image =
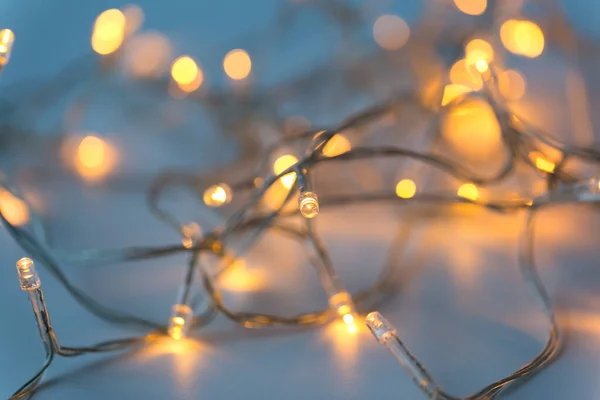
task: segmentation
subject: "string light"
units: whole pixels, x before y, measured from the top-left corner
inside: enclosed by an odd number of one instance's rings
[[[473,74],[467,67],[467,63],[465,59],[461,59],[456,62],[452,66],[449,73],[449,77],[451,82],[456,85],[465,86],[471,89],[476,91],[482,89],[483,85],[483,81],[480,74]]]
[[[180,340],[188,334],[191,324],[191,320],[193,316],[193,311],[189,306],[182,304],[176,304],[172,306],[171,315],[169,322],[168,332],[171,337],[175,340]]]
[[[356,313],[354,309],[354,304],[351,297],[349,293],[345,292],[339,292],[330,297],[329,302],[330,308],[335,311],[342,320],[346,326],[347,330],[352,333],[356,332],[357,328],[355,323],[356,319]]]
[[[501,72],[498,76],[498,88],[500,92],[506,99],[511,100],[517,100],[521,98],[525,93],[526,89],[526,83],[524,78],[518,71],[514,70],[508,70]]]
[[[276,160],[273,165],[273,170],[276,175],[279,175],[289,168],[296,164],[298,161],[297,157],[289,154],[285,154],[278,158]],[[296,180],[296,172],[291,172],[281,177],[281,182],[285,188],[290,189],[294,184]]]
[[[454,0],[454,3],[459,10],[466,14],[475,16],[480,15],[484,13],[487,7],[487,0]]]
[[[219,183],[221,184],[211,186],[204,191],[203,199],[205,204],[211,207],[219,207],[230,202],[232,199],[232,190],[228,185],[224,183]]]
[[[534,152],[530,153],[529,157],[535,164],[536,168],[537,168],[542,171],[549,173],[553,173],[555,169],[555,164],[551,161],[546,158],[545,158],[543,154],[539,152]]]
[[[396,188],[396,193],[398,197],[406,199],[412,198],[416,192],[416,184],[412,180],[408,179],[402,179],[397,183]]]
[[[12,51],[14,40],[14,33],[9,29],[2,29],[0,32],[0,67],[4,66],[9,62]]]
[[[316,194],[312,192],[306,191],[308,192],[302,192],[299,196],[299,208],[302,215],[306,218],[313,218],[317,216],[319,212],[319,207],[318,198]]]
[[[384,49],[389,51],[398,50],[406,44],[410,35],[410,30],[408,24],[400,17],[393,15],[382,15],[375,21],[373,28],[373,35],[377,44]]]
[[[341,134],[335,134],[326,144],[323,148],[323,154],[327,157],[334,157],[342,154],[351,150],[351,144],[349,140],[345,136]]]
[[[93,50],[102,55],[107,55],[113,53],[120,48],[125,35],[126,19],[124,14],[119,9],[109,9],[100,14],[97,18],[95,22],[91,40]]]
[[[95,181],[104,178],[112,169],[115,163],[115,156],[114,151],[110,145],[104,140],[94,135],[88,135],[81,140],[76,148],[75,163],[74,163],[76,171],[85,179],[89,181]]]
[[[500,38],[505,48],[509,51],[515,54],[531,58],[535,58],[542,54],[545,44],[544,34],[539,26],[531,21],[510,19],[506,21],[501,25],[500,32]]]
[[[250,57],[247,52],[241,49],[236,49],[229,52],[225,57],[223,62],[223,66],[224,70],[228,77],[234,80],[241,80],[247,78],[250,73],[252,64]]]
[[[203,72],[192,58],[188,56],[181,56],[174,61],[171,68],[171,76],[181,89],[187,92],[195,90],[203,83]],[[193,90],[189,89],[193,88]]]
[[[444,88],[441,105],[445,106],[453,101],[458,98],[459,98],[465,94],[470,92],[474,90],[469,87],[459,84],[448,84]]]
[[[476,201],[478,199],[479,193],[477,188],[474,184],[470,183],[465,183],[460,186],[457,192],[458,196],[472,201]]]
[[[29,214],[29,210],[26,203],[22,200],[18,198],[8,191],[0,187],[0,208],[5,218],[13,225],[19,226],[28,223],[30,218]]]

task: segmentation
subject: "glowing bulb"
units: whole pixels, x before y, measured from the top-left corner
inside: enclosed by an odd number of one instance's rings
[[[7,64],[9,60],[11,55],[15,37],[13,32],[9,29],[4,29],[0,31],[0,66],[3,66]]]
[[[500,38],[505,48],[512,53],[530,58],[534,58],[542,54],[545,44],[544,34],[539,26],[531,21],[510,19],[504,22],[500,29]]]
[[[498,87],[500,92],[506,99],[511,100],[517,100],[521,98],[524,94],[526,89],[526,83],[524,78],[518,71],[514,70],[506,70],[499,74],[498,79]]]
[[[461,11],[466,14],[475,16],[480,15],[484,13],[487,7],[487,0],[454,0],[456,7]]]
[[[483,82],[482,78],[480,74],[473,74],[467,67],[467,63],[465,59],[461,59],[454,64],[451,68],[449,74],[450,81],[455,84],[468,87],[474,90],[480,90],[483,86]]]
[[[168,38],[162,33],[153,31],[144,31],[133,36],[129,39],[124,53],[123,62],[124,71],[129,75],[137,78],[150,79],[157,78],[163,75],[168,70],[172,51],[171,44]]]
[[[175,340],[179,340],[187,336],[187,334],[190,328],[193,317],[193,313],[192,309],[188,306],[183,304],[175,304],[172,306],[171,317],[169,321],[168,334]]]
[[[365,323],[373,335],[378,341],[380,343],[384,343],[397,334],[396,329],[378,312],[370,312],[365,319]]]
[[[189,85],[195,81],[199,73],[199,69],[195,61],[191,57],[187,56],[181,56],[174,61],[171,68],[171,74],[173,79],[180,85]]]
[[[12,225],[17,226],[26,224],[29,220],[29,210],[26,203],[22,200],[16,197],[7,190],[0,188],[0,209],[5,219]]]
[[[250,74],[252,62],[247,52],[240,49],[236,49],[229,52],[225,57],[223,63],[223,67],[226,74],[232,79],[236,80],[240,80],[246,78]]]
[[[488,63],[484,60],[479,60],[475,62],[475,67],[478,72],[482,73],[487,71],[489,67],[488,68]]]
[[[36,270],[35,265],[32,259],[25,257],[20,259],[16,262],[16,266],[20,284],[21,290],[28,291],[37,289],[41,286],[41,282],[38,275]]]
[[[92,47],[98,54],[107,55],[116,51],[121,45],[125,36],[126,20],[125,16],[119,9],[109,9],[100,14],[97,18],[95,22],[91,41]]]
[[[465,59],[469,60],[470,58],[475,63],[480,60],[482,60],[488,63],[494,60],[494,53],[493,48],[490,43],[482,39],[473,39],[466,45],[465,50]]]
[[[473,184],[471,183],[467,183],[460,186],[457,192],[458,196],[472,201],[476,201],[479,195],[477,187]]]
[[[323,149],[323,154],[327,157],[334,157],[342,154],[346,152],[351,150],[351,144],[349,140],[345,136],[341,134],[335,134],[326,144]]]
[[[555,164],[551,161],[546,158],[539,152],[534,152],[530,153],[529,158],[533,161],[534,161],[536,167],[540,170],[549,173],[553,173],[555,169]]]
[[[406,22],[400,17],[393,15],[381,15],[376,21],[373,27],[373,35],[376,43],[384,49],[389,51],[401,49],[408,41],[410,34],[410,29]]]
[[[356,332],[356,328],[355,321],[356,320],[354,306],[352,299],[349,293],[345,292],[339,292],[330,297],[329,302],[330,308],[336,311],[346,325],[348,331],[352,333]]]
[[[302,216],[309,219],[317,216],[319,212],[319,207],[318,198],[316,194],[312,192],[302,192],[299,196],[299,206]]]
[[[444,106],[451,102],[455,99],[460,97],[467,93],[472,92],[472,88],[459,84],[449,84],[444,87],[443,95],[441,105]]]
[[[280,157],[274,162],[273,169],[275,174],[278,175],[290,167],[296,164],[298,160],[295,156],[287,154]],[[294,185],[296,178],[296,172],[291,172],[281,177],[281,182],[285,188],[290,189]]]
[[[115,157],[114,151],[109,144],[102,139],[94,135],[90,135],[83,138],[77,145],[74,164],[77,171],[86,179],[91,181],[99,179],[107,175],[114,165]]]
[[[412,180],[408,179],[402,179],[397,183],[396,188],[396,193],[398,197],[406,199],[412,198],[416,192],[416,184]]]
[[[219,183],[221,184],[211,186],[205,190],[203,197],[205,204],[211,207],[218,207],[222,205],[230,202],[232,198],[232,193],[231,189],[228,185],[224,183]]]

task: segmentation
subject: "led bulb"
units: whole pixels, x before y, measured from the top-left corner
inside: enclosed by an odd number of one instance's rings
[[[174,304],[172,307],[171,318],[170,316],[168,331],[169,335],[175,340],[179,340],[186,336],[191,326],[193,315],[193,311],[189,306],[182,304]]]
[[[3,66],[7,64],[10,58],[15,37],[13,32],[9,29],[4,29],[0,31],[0,66]]]
[[[318,215],[319,211],[319,207],[318,198],[316,194],[312,192],[302,192],[299,196],[299,206],[301,214],[306,218],[313,218]]]
[[[19,278],[20,284],[22,290],[27,291],[34,290],[40,288],[41,282],[37,273],[33,260],[29,258],[25,257],[17,261],[16,266]]]
[[[330,308],[336,311],[346,325],[349,332],[355,332],[356,330],[355,322],[356,318],[356,313],[354,309],[354,305],[351,297],[349,293],[345,292],[338,292],[338,293],[330,297],[329,302]]]
[[[365,322],[368,328],[378,341],[380,343],[385,343],[392,337],[396,335],[396,331],[392,325],[378,312],[371,312],[366,316]]]
[[[211,207],[219,207],[230,202],[232,198],[232,193],[231,189],[228,185],[224,183],[219,183],[221,184],[211,186],[205,190],[203,197],[205,204]]]

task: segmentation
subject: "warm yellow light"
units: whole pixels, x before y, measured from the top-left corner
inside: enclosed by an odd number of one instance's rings
[[[466,45],[465,50],[465,57],[467,65],[474,64],[477,68],[477,64],[482,65],[481,60],[488,64],[494,59],[494,52],[493,48],[490,43],[482,39],[473,39]],[[487,71],[487,65],[485,69]]]
[[[83,178],[90,180],[96,180],[101,178],[108,174],[114,165],[115,158],[113,150],[109,144],[100,138],[92,135],[89,135],[82,139],[77,146],[74,166]]]
[[[346,152],[351,150],[351,144],[349,140],[345,136],[341,134],[335,134],[326,144],[323,149],[323,154],[327,157],[334,157],[342,154]]]
[[[84,167],[91,168],[96,168],[102,165],[106,158],[106,146],[103,140],[94,136],[86,136],[80,143],[77,151],[80,162]]]
[[[250,57],[247,52],[241,49],[236,49],[229,52],[225,57],[223,63],[224,70],[227,75],[232,79],[236,80],[240,80],[246,78],[250,74],[251,68],[252,63]]]
[[[500,29],[500,36],[503,44],[507,50],[515,54],[533,58],[539,56],[544,50],[545,41],[543,33],[540,27],[531,21],[510,19],[504,22]]]
[[[196,79],[199,73],[199,69],[195,61],[191,57],[187,56],[181,56],[174,61],[171,68],[171,74],[173,78],[178,84],[183,85],[187,85],[193,83]]]
[[[168,71],[170,63],[172,50],[171,45],[167,37],[159,32],[149,31],[145,31],[132,36],[128,41],[123,59],[125,72],[133,77],[146,79],[159,77]]]
[[[126,21],[125,15],[118,9],[109,9],[100,14],[96,19],[91,40],[92,47],[98,54],[105,55],[115,52],[121,45],[123,41],[125,33]]]
[[[408,41],[410,34],[410,29],[406,22],[400,17],[393,15],[381,15],[376,21],[373,27],[373,35],[377,44],[386,50],[397,50],[403,47]]]
[[[0,32],[0,66],[3,66],[7,64],[10,58],[13,44],[14,42],[14,33],[9,29],[2,29]]]
[[[232,197],[231,193],[231,189],[228,185],[224,183],[219,183],[221,184],[211,186],[205,190],[203,197],[205,204],[212,207],[218,207],[222,205],[230,202]]]
[[[142,9],[137,5],[126,5],[122,10],[126,20],[125,29],[125,36],[129,36],[140,28],[143,22],[144,18],[144,13]]]
[[[449,76],[451,83],[459,85],[466,86],[474,90],[479,90],[483,87],[483,83],[482,78],[479,74],[474,74],[469,71],[467,67],[466,59],[462,59],[453,64],[450,70]]]
[[[549,173],[553,173],[555,169],[555,163],[554,163],[546,158],[539,152],[533,152],[529,154],[529,158],[533,161],[538,169],[545,172]]]
[[[441,127],[442,136],[457,153],[473,161],[480,162],[488,162],[498,158],[504,151],[500,126],[493,109],[485,100],[478,98],[468,98],[458,105],[453,107],[443,116]]]
[[[441,105],[444,106],[448,104],[457,98],[463,95],[472,91],[472,89],[466,86],[459,84],[449,84],[444,87],[443,96]]]
[[[225,290],[235,292],[247,292],[261,290],[267,285],[267,275],[265,269],[249,268],[246,261],[243,259],[235,259],[224,271],[218,278],[218,286]]]
[[[16,197],[6,190],[0,187],[0,209],[5,218],[12,225],[17,226],[26,224],[29,220],[29,209],[24,201]]]
[[[173,320],[174,323],[179,326],[183,326],[185,323],[185,322],[184,318],[180,317],[174,317]]]
[[[524,78],[518,71],[514,70],[506,70],[498,75],[498,85],[500,93],[508,100],[517,100],[521,98],[524,94],[526,89],[526,83]]]
[[[287,154],[280,157],[274,162],[273,169],[275,174],[278,175],[290,167],[298,162],[298,160],[295,156]],[[289,189],[294,185],[296,178],[296,172],[291,172],[281,177],[281,181],[284,186]]]
[[[458,196],[474,201],[476,201],[479,195],[477,187],[473,184],[471,183],[467,183],[460,186],[457,192]]]
[[[476,68],[478,72],[482,73],[487,71],[489,67],[488,68],[488,63],[484,60],[477,60],[475,64],[475,68]]]
[[[406,199],[412,198],[416,192],[416,184],[412,180],[408,179],[402,179],[397,183],[396,188],[396,193],[398,197]]]
[[[343,321],[348,325],[354,324],[355,320],[352,314],[345,314],[343,317]]]
[[[457,8],[464,13],[470,15],[480,15],[484,13],[487,7],[487,0],[453,0]]]

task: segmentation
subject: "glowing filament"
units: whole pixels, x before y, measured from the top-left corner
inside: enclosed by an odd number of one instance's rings
[[[479,195],[477,187],[473,184],[471,183],[467,183],[460,186],[457,192],[458,196],[472,201],[476,201]]]
[[[224,183],[219,183],[221,184],[211,186],[205,190],[203,197],[205,204],[211,207],[218,207],[222,205],[230,202],[232,198],[231,189],[228,185]]]
[[[412,198],[416,192],[416,184],[412,180],[408,179],[402,179],[397,183],[396,188],[396,193],[398,197],[406,199]]]
[[[397,333],[393,326],[378,312],[370,312],[365,319],[365,322],[367,326],[376,339],[381,343],[385,343]]]
[[[179,340],[186,336],[191,324],[193,316],[193,311],[189,306],[182,304],[175,304],[172,308],[171,317],[169,321],[168,334],[175,340]]]
[[[278,175],[290,167],[296,164],[298,160],[295,156],[287,154],[280,157],[274,162],[273,169],[275,174]],[[285,188],[290,189],[294,185],[296,178],[296,172],[291,172],[281,177],[281,182]]]
[[[309,219],[317,216],[319,212],[319,207],[318,198],[316,194],[312,192],[302,192],[299,197],[299,206],[302,216]]]
[[[14,41],[14,33],[9,29],[4,29],[0,31],[0,66],[3,66],[7,64],[10,58]]]
[[[92,47],[98,54],[105,55],[113,53],[121,46],[125,35],[126,21],[125,15],[119,9],[110,9],[105,11],[98,16],[94,25],[91,42],[92,43]]]
[[[252,63],[250,57],[246,51],[240,49],[236,49],[229,52],[225,57],[223,62],[223,66],[224,70],[228,77],[235,80],[240,80],[246,78],[250,74],[251,68]]]

